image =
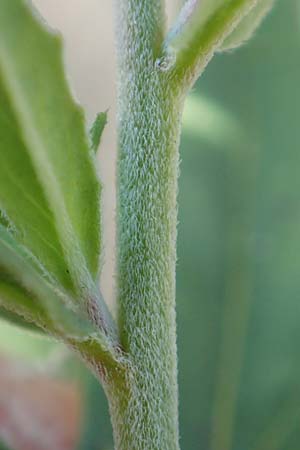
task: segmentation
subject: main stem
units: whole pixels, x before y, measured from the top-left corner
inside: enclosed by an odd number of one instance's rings
[[[119,0],[117,4],[118,70],[119,93],[118,112],[119,145],[117,182],[118,194],[117,214],[118,284],[119,317],[122,347],[129,356],[130,361],[124,383],[110,383],[108,394],[114,431],[115,445],[117,450],[179,450],[178,437],[177,362],[176,345],[175,294],[176,236],[177,208],[178,148],[182,98],[171,89],[165,66],[161,71],[161,65],[156,63],[160,55],[164,29],[164,14],[162,2],[158,0]]]

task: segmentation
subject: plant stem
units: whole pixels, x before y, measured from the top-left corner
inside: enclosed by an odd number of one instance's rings
[[[163,4],[158,0],[121,0],[117,3],[119,76],[119,129],[117,226],[119,322],[122,348],[129,355],[131,362],[124,385],[110,385],[107,390],[110,404],[116,450],[175,450],[179,448],[178,439],[177,372],[175,305],[175,279],[176,245],[178,155],[179,134],[182,99],[169,86],[167,73],[156,64],[160,53],[164,33]]]

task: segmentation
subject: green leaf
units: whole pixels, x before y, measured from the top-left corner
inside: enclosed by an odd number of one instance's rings
[[[31,323],[22,318],[22,317],[10,312],[11,311],[4,309],[6,308],[0,308],[0,317],[11,324],[28,331],[37,333],[44,334],[44,330],[43,330],[39,327],[33,323]]]
[[[188,0],[183,7],[181,12],[180,19],[176,26],[183,25],[188,21],[190,17],[195,17],[197,21],[197,28],[199,29],[207,24],[218,10],[229,8],[233,2],[228,0],[201,0],[200,2],[196,0]],[[239,40],[243,41],[248,39],[272,6],[275,0],[256,0],[256,4],[251,9],[251,3],[249,3],[249,11],[241,21],[236,30],[231,34],[236,36],[241,35]],[[234,18],[232,22],[236,22],[236,18]],[[226,40],[230,41],[229,36]]]
[[[84,317],[84,313],[78,306],[74,306],[72,300],[67,293],[57,287],[49,275],[29,251],[24,247],[17,243],[8,231],[0,225],[0,299],[3,307],[16,314],[22,317],[29,322],[33,322],[37,325],[58,336],[65,336],[74,335],[75,338],[82,338],[96,331],[93,327]]]
[[[84,311],[74,305],[67,293],[59,289],[52,281],[49,275],[28,250],[16,242],[12,236],[4,227],[0,225],[0,305],[18,316],[24,317],[27,322],[32,322],[56,337],[62,339],[71,346],[76,349],[84,356],[88,355],[89,359],[97,356],[108,366],[113,367],[118,364],[118,356],[115,352],[115,343],[112,338],[98,332],[94,325],[85,318]]]
[[[39,301],[33,297],[34,296],[16,283],[12,275],[7,272],[5,267],[2,265],[1,260],[5,261],[5,251],[3,256],[0,260],[0,315],[1,319],[4,319],[13,324],[31,331],[36,331],[40,333],[46,332],[35,322],[43,323],[44,326],[48,321],[47,315],[45,310]],[[3,231],[0,225],[0,232],[3,240]],[[4,230],[6,236],[7,231]]]
[[[87,292],[98,275],[100,247],[100,218],[99,205],[100,187],[96,172],[93,155],[89,148],[82,111],[74,101],[66,82],[63,68],[60,38],[47,30],[30,10],[25,2],[20,0],[1,0],[0,29],[0,208],[14,225],[18,241],[25,246],[64,288]]]
[[[234,31],[228,36],[220,47],[220,51],[224,51],[236,48],[238,47],[250,39],[255,31],[259,26],[263,20],[274,4],[274,0],[259,0],[257,4],[249,13],[240,23]]]
[[[1,307],[5,307],[7,304],[9,311],[20,313],[24,308],[24,311],[32,311],[33,316],[44,316],[44,312],[42,306],[28,294],[22,286],[16,282],[14,275],[14,270],[10,270],[12,266],[8,255],[7,246],[15,246],[15,250],[16,252],[20,251],[10,234],[0,225],[0,248],[1,252],[0,257],[0,301]]]
[[[52,285],[50,277],[44,269],[26,248],[17,243],[12,236],[4,227],[0,225],[0,298],[3,307],[23,317],[29,322],[33,322],[51,331],[57,326],[68,322],[72,316],[72,303],[67,294],[60,291]],[[65,310],[67,305],[67,314]]]
[[[91,146],[92,151],[96,153],[99,147],[103,131],[107,123],[107,112],[102,112],[97,114],[96,118],[90,130],[90,134]]]

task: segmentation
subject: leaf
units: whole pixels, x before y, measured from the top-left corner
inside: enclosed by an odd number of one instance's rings
[[[18,316],[24,317],[26,321],[34,323],[56,337],[61,339],[80,352],[83,357],[93,358],[97,356],[100,360],[106,363],[107,367],[114,367],[118,365],[118,356],[115,350],[115,343],[112,336],[109,337],[98,331],[85,317],[84,312],[74,305],[66,292],[62,291],[53,285],[47,274],[26,248],[17,243],[6,229],[0,225],[0,272],[3,282],[0,277],[0,305]],[[10,273],[6,278],[4,273]]]
[[[33,321],[38,324],[51,330],[54,325],[64,321],[65,312],[63,313],[64,302],[67,303],[67,296],[64,298],[55,290],[43,269],[26,248],[17,243],[6,229],[0,225],[0,299],[4,307],[13,312],[24,317],[31,322]],[[51,322],[48,315],[52,316],[53,324]],[[24,290],[28,294],[24,295]]]
[[[0,317],[11,324],[16,326],[22,329],[41,334],[45,334],[44,330],[33,323],[26,321],[25,319],[18,315],[8,310],[3,307],[0,307]],[[0,293],[0,298],[4,296],[3,293]],[[1,303],[4,300],[0,300]]]
[[[259,0],[256,6],[249,13],[240,23],[234,31],[228,36],[220,47],[220,51],[224,51],[236,48],[244,43],[251,38],[256,29],[257,29],[272,7],[274,3],[274,0]]]
[[[24,329],[40,333],[46,332],[34,322],[36,316],[40,319],[44,317],[43,322],[47,322],[46,313],[39,301],[38,301],[24,289],[16,283],[12,276],[8,274],[0,262],[0,317],[13,324]]]
[[[188,24],[189,29],[187,34],[188,35],[184,37],[188,39],[193,35],[196,29],[198,35],[201,30],[203,30],[207,24],[215,14],[216,12],[224,7],[228,1],[224,0],[186,0],[183,5],[180,11],[176,21],[169,32],[167,38],[167,42],[174,41],[176,42],[177,35],[181,41],[182,38],[181,33]]]
[[[184,5],[181,12],[181,20],[182,24],[187,21],[191,17],[196,16],[198,29],[205,26],[218,10],[228,7],[229,1],[227,0],[187,0]],[[275,0],[256,0],[256,5],[251,8],[251,3],[249,3],[249,11],[237,27],[241,31],[236,33],[235,30],[232,34],[236,35],[241,34],[240,39],[244,41],[243,33],[246,32],[246,40],[252,34],[254,30],[259,24],[263,17],[270,9]]]
[[[35,318],[38,317],[40,321],[44,316],[43,323],[47,322],[46,313],[38,302],[23,289],[12,280],[3,277],[3,271],[1,267],[0,288],[0,317],[20,327],[33,331],[44,332],[43,329],[34,323]]]
[[[70,335],[80,339],[94,332],[92,325],[83,318],[83,315],[77,306],[76,311],[72,302],[67,293],[60,290],[52,283],[47,274],[26,248],[18,244],[8,232],[0,224],[0,298],[3,302],[2,306],[32,322],[46,329],[51,333],[59,335]],[[9,276],[2,275],[9,272]],[[27,295],[24,295],[24,289]]]
[[[96,118],[90,130],[90,134],[91,146],[92,151],[96,153],[100,144],[101,139],[104,128],[106,126],[107,122],[107,112],[102,112],[97,114]]]
[[[100,222],[99,201],[100,189],[92,153],[89,148],[82,112],[71,96],[64,74],[61,52],[61,41],[59,37],[49,32],[31,12],[23,0],[2,0],[0,20],[0,208],[14,225],[18,241],[26,247],[52,276],[65,288],[85,292],[91,288],[92,281],[97,279],[99,268],[100,240]]]

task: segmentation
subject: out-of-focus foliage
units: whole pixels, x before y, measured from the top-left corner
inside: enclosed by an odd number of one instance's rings
[[[293,0],[285,0],[277,3],[273,11],[255,37],[241,49],[224,56],[217,56],[199,81],[192,97],[193,107],[198,98],[200,107],[204,99],[215,108],[215,132],[211,126],[211,141],[202,130],[202,125],[193,129],[186,122],[181,149],[182,158],[179,203],[180,207],[178,281],[179,363],[182,449],[235,450],[293,450],[299,447],[300,435],[300,387],[299,380],[300,362],[298,349],[300,336],[300,254],[299,250],[300,208],[299,198],[300,136],[300,41],[298,4]],[[220,113],[225,110],[234,118],[243,134],[239,137],[236,131],[228,137],[228,127],[222,142],[224,122]],[[196,111],[192,119],[196,124]]]

